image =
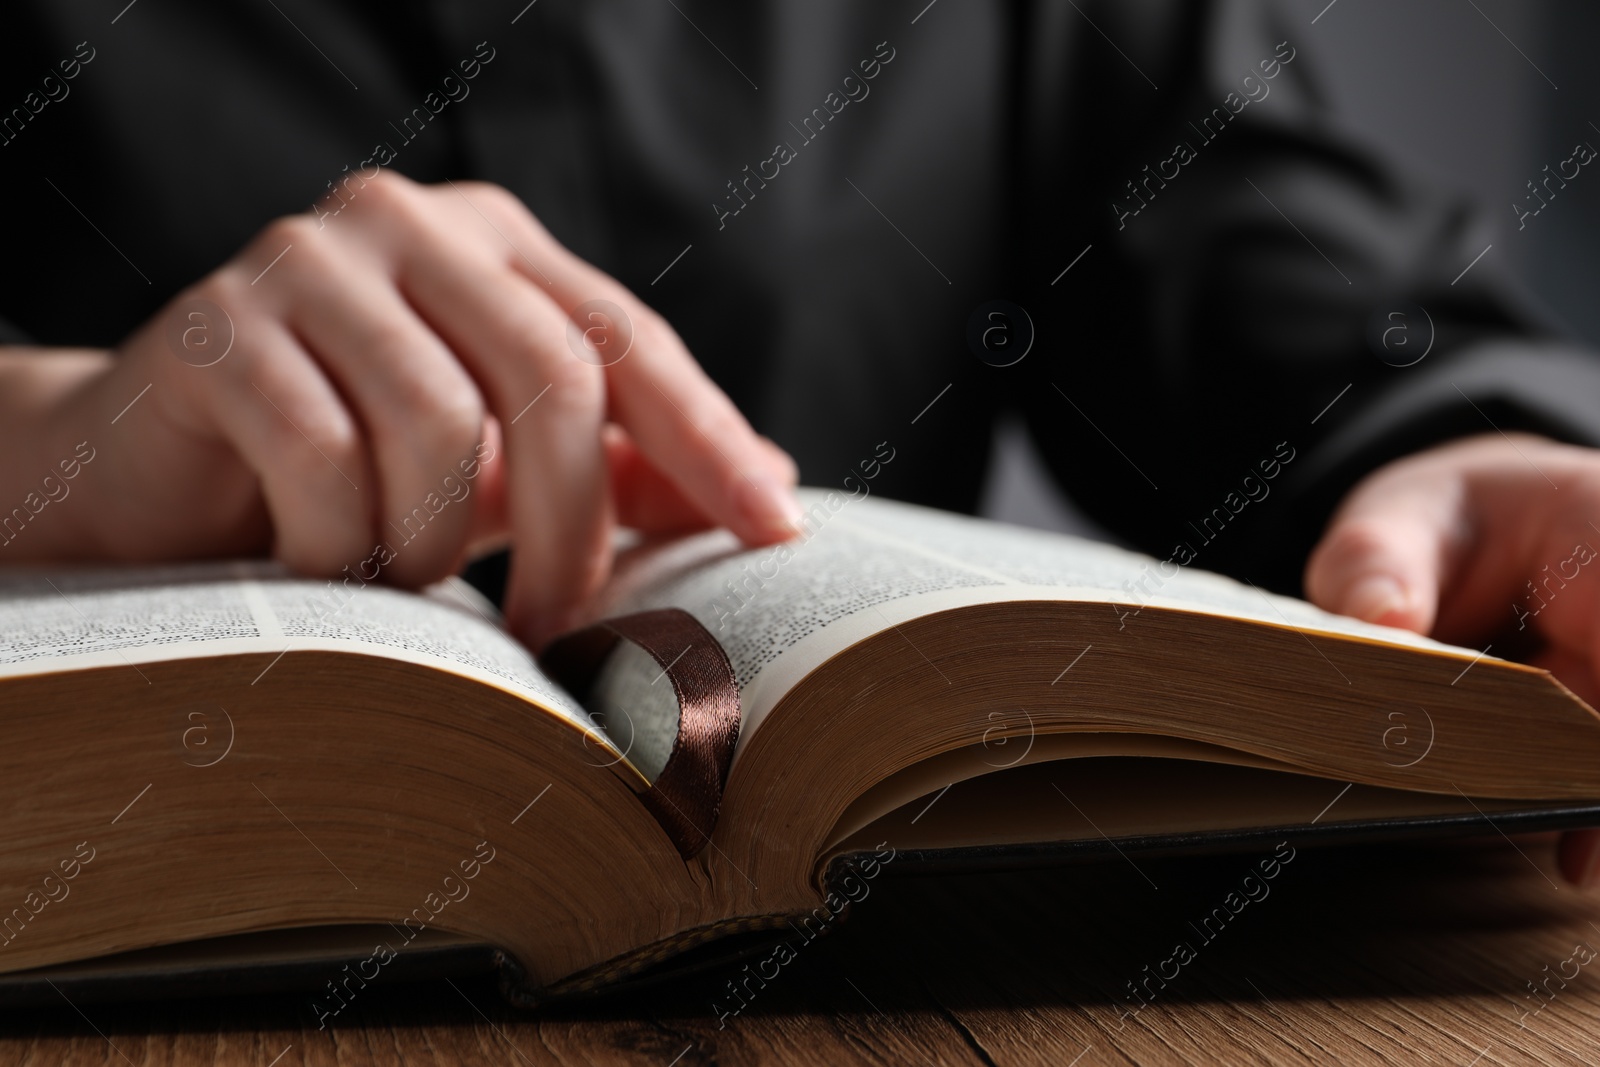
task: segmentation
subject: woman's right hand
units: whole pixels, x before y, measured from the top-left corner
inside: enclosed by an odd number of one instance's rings
[[[509,540],[513,560],[505,611],[516,633],[535,647],[564,627],[571,610],[607,578],[612,530],[618,522],[658,530],[719,523],[751,545],[783,540],[793,532],[795,466],[785,453],[755,433],[728,398],[709,380],[668,325],[620,284],[564,249],[509,192],[480,182],[424,186],[385,172],[352,190],[340,212],[278,219],[226,264],[181,293],[110,356],[81,355],[49,369],[50,354],[15,354],[0,363],[0,375],[27,395],[27,366],[38,370],[27,451],[47,467],[87,438],[97,457],[75,486],[82,498],[58,508],[56,535],[10,541],[9,558],[159,560],[268,551],[303,573],[333,577],[346,567],[414,587],[455,572],[472,548]],[[32,469],[17,467],[2,476],[25,490]]]

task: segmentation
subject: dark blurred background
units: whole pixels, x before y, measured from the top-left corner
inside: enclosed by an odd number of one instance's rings
[[[1493,246],[1479,266],[1493,263],[1584,342],[1600,348],[1600,168],[1586,168],[1521,232],[1511,206],[1528,196],[1527,183],[1568,158],[1579,141],[1600,147],[1600,6],[1596,0],[1333,0],[1283,0],[1286,10],[1303,12],[1307,25],[1294,39],[1312,55],[1337,120],[1396,164],[1433,183],[1473,197],[1484,213]],[[1002,425],[985,492],[983,514],[1028,525],[1105,535],[1075,512],[1056,489],[1017,425]]]

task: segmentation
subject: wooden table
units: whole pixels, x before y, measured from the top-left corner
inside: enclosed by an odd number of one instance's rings
[[[1074,868],[928,879],[882,877],[848,922],[810,946],[721,1030],[710,1006],[735,974],[729,967],[645,993],[527,1017],[502,1006],[490,984],[456,981],[372,991],[326,1031],[316,1031],[304,997],[137,1005],[86,1004],[6,1016],[0,1063],[176,1065],[221,1062],[281,1067],[309,1064],[836,1064],[958,1064],[1423,1063],[1450,1064],[1593,1063],[1600,1059],[1600,937],[1600,899],[1554,883],[1550,839],[1494,839],[1451,845],[1302,849],[1269,888],[1205,941],[1195,926],[1249,875],[1257,857],[1128,858]],[[1133,1013],[1127,983],[1147,980],[1146,965],[1177,977],[1147,981],[1150,1001]],[[1179,940],[1194,951],[1181,967],[1170,960]]]

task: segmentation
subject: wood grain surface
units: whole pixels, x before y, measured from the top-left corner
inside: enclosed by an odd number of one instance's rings
[[[72,1004],[0,1016],[0,1064],[256,1065],[481,1064],[563,1065],[922,1064],[1458,1064],[1594,1063],[1600,1058],[1600,937],[1600,895],[1584,895],[1553,881],[1551,839],[1492,839],[1451,845],[1300,849],[1269,883],[1243,884],[1262,856],[1161,859],[1133,855],[1073,868],[933,878],[880,877],[847,923],[802,948],[737,1014],[717,1015],[733,1006],[725,985],[743,973],[729,966],[628,996],[529,1015],[507,1008],[489,981],[370,987],[328,1028],[319,1032],[305,996],[142,1004]],[[1255,896],[1222,922],[1198,926],[1243,887]],[[1149,991],[1135,1012],[1128,982]]]

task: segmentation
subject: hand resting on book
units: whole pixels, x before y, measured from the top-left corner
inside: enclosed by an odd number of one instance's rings
[[[1319,607],[1376,623],[1414,630],[1447,642],[1481,648],[1492,642],[1495,654],[1524,659],[1551,672],[1592,706],[1600,702],[1600,565],[1594,565],[1600,545],[1600,452],[1531,435],[1494,433],[1458,441],[1403,458],[1370,474],[1348,494],[1310,558],[1304,575],[1308,595]],[[1600,883],[1600,830],[1581,830],[1566,835],[1560,851],[1562,874],[1582,886]]]

